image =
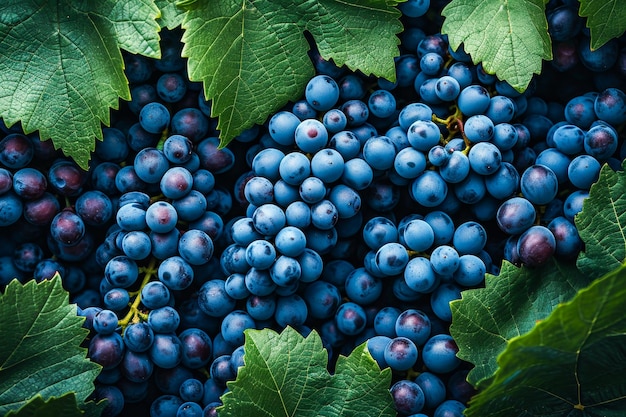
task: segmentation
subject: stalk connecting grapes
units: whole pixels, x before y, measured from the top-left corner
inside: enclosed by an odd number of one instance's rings
[[[473,63],[462,50],[453,51],[440,31],[433,2],[413,0],[400,4],[404,25],[394,83],[338,67],[311,51],[317,74],[308,82],[303,97],[272,115],[264,125],[248,129],[226,148],[220,148],[215,120],[199,84],[187,81],[179,31],[163,32],[161,60],[125,54],[126,74],[131,83],[132,100],[115,113],[112,127],[104,128],[87,172],[35,135],[5,127],[0,146],[0,215],[1,237],[0,282],[3,287],[11,278],[45,280],[58,273],[90,332],[87,344],[90,359],[102,366],[93,398],[108,400],[105,416],[130,415],[193,417],[216,415],[222,396],[244,362],[244,330],[293,327],[304,336],[314,330],[321,336],[331,364],[363,342],[379,366],[394,371],[390,390],[398,416],[461,417],[474,390],[464,378],[471,366],[456,357],[458,348],[448,329],[452,318],[449,302],[461,298],[461,291],[483,285],[486,272],[497,276],[503,260],[536,268],[554,257],[572,263],[584,246],[573,221],[605,163],[618,170],[626,154],[623,136],[626,109],[624,36],[593,52],[571,1],[550,1],[546,10],[556,58],[523,94]]]

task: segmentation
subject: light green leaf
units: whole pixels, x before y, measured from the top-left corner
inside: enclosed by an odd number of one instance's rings
[[[598,277],[620,266],[626,258],[626,200],[624,196],[626,192],[626,175],[623,171],[615,172],[607,164],[602,168],[598,181],[590,188],[589,197],[584,201],[582,211],[573,220],[585,245],[584,251],[578,256],[577,267],[584,273],[593,277]]]
[[[50,397],[45,401],[40,394],[34,397],[20,409],[16,411],[10,411],[5,417],[27,417],[56,416],[71,417],[100,416],[107,402],[101,402],[97,404],[91,402],[90,403],[78,405],[75,393],[71,392],[59,397]],[[87,409],[85,412],[85,406]]]
[[[475,63],[482,62],[484,69],[489,73],[494,73],[500,80],[505,80],[518,91],[526,90],[534,74],[539,74],[542,67],[542,60],[552,60],[551,45],[543,0],[453,0],[443,8],[442,14],[445,18],[441,32],[448,35],[450,44],[455,50],[462,44]]]
[[[489,386],[473,397],[465,413],[466,417],[509,417],[513,415],[523,417],[560,417],[565,416],[588,417],[623,417],[626,406],[626,323],[623,316],[626,303],[626,269],[622,267],[598,280],[579,292],[574,299],[557,307],[551,315],[526,334],[512,340],[498,359],[499,368]]]
[[[590,28],[591,40],[591,48],[595,49],[599,48],[611,39],[621,36],[626,31],[626,3],[622,0],[580,0],[580,5],[579,14],[584,17],[587,17],[587,27]]]
[[[394,417],[393,401],[389,392],[391,377],[389,369],[381,372],[377,364],[362,344],[347,358],[339,358],[334,376],[327,372],[328,352],[324,349],[319,335],[314,331],[305,338],[289,326],[280,334],[269,329],[261,330],[246,330],[244,366],[239,369],[237,379],[227,384],[230,391],[222,397],[223,406],[218,409],[220,417],[260,416],[273,417],[320,416],[329,417],[366,415]]]
[[[38,284],[32,280],[23,285],[14,280],[7,285],[4,294],[0,296],[0,359],[0,415],[24,406],[33,396],[40,395],[44,399],[61,396],[69,392],[75,393],[78,401],[84,401],[94,389],[93,382],[102,367],[86,358],[87,349],[79,347],[89,332],[81,326],[85,319],[76,315],[76,305],[69,304],[67,292],[62,288],[61,279],[57,274],[52,280],[45,280]]]
[[[157,20],[162,28],[165,27],[171,30],[181,25],[184,17],[185,10],[177,5],[181,0],[154,0],[159,9],[161,13],[160,17]]]
[[[290,100],[294,101],[302,95],[307,82],[314,74],[314,68],[307,54],[309,45],[303,33],[309,30],[317,43],[322,56],[326,59],[333,59],[338,64],[394,80],[395,76],[394,57],[399,54],[397,34],[403,29],[398,19],[400,15],[393,2],[382,0],[356,0],[349,2],[334,0],[307,0],[303,1],[283,0],[258,2],[229,0],[221,1],[197,1],[186,13],[182,26],[185,30],[183,56],[188,57],[188,71],[190,80],[204,82],[205,96],[212,101],[212,115],[219,117],[218,129],[221,133],[221,145],[224,146],[245,129],[257,124],[263,124],[269,115],[277,111]]]
[[[462,299],[451,301],[452,321],[450,332],[459,347],[458,357],[475,365],[468,375],[467,380],[474,386],[484,386],[497,370],[496,358],[507,346],[511,339],[524,334],[532,329],[538,321],[545,319],[559,303],[569,300],[581,289],[588,285],[590,280],[572,265],[552,260],[538,268],[518,268],[505,260],[499,276],[487,274],[485,280],[485,288],[467,290],[462,292]]]
[[[90,154],[95,148],[95,139],[102,139],[101,123],[110,124],[110,108],[118,108],[120,97],[130,101],[129,87],[123,71],[121,48],[155,57],[159,55],[158,34],[159,27],[155,20],[159,12],[152,0],[81,2],[69,0],[50,1],[38,0],[5,0],[0,7],[0,71],[3,75],[3,87],[0,91],[0,115],[8,126],[21,120],[23,129],[28,133],[38,130],[42,140],[52,138],[54,146],[73,158],[82,168],[87,169]]]
[[[387,368],[381,371],[374,361],[366,346],[365,342],[354,349],[348,357],[339,356],[331,382],[326,391],[326,401],[318,415],[323,416],[337,416],[352,417],[364,416],[373,417],[392,416],[396,414],[392,397],[389,392],[391,377],[391,369]]]

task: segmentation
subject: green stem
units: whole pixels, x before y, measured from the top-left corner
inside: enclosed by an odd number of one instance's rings
[[[141,290],[149,283],[156,272],[156,259],[152,258],[148,266],[140,268],[140,272],[144,273],[144,277],[139,288],[139,290],[133,293],[135,297],[126,316],[118,321],[118,325],[124,330],[128,324],[147,320],[148,314],[139,310],[139,305],[141,301]]]

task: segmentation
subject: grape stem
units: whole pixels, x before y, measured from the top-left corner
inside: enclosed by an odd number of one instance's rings
[[[135,297],[128,312],[123,319],[118,320],[118,325],[124,330],[128,324],[147,320],[148,314],[141,311],[139,307],[141,300],[140,294],[142,289],[149,283],[156,272],[156,260],[152,257],[148,266],[140,268],[140,272],[145,273],[139,289],[135,292],[131,294]]]

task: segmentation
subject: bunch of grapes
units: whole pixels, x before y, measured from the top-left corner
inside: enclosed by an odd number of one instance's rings
[[[364,341],[379,366],[393,369],[392,395],[399,415],[460,417],[474,389],[464,380],[470,366],[456,358],[458,348],[448,330],[452,317],[449,305],[464,289],[481,287],[486,273],[497,274],[502,260],[535,268],[553,257],[572,262],[583,246],[573,221],[604,163],[619,170],[626,151],[620,132],[626,120],[623,38],[593,52],[572,2],[551,0],[546,9],[556,57],[524,94],[475,65],[462,50],[453,51],[440,31],[441,22],[425,16],[428,10],[438,12],[442,5],[418,0],[402,3],[404,29],[394,83],[340,68],[311,51],[317,74],[308,82],[303,97],[242,134],[226,148],[219,148],[219,133],[200,85],[187,81],[178,31],[164,32],[160,61],[126,54],[125,61],[132,99],[115,114],[112,127],[104,128],[87,172],[36,136],[5,126],[0,145],[0,286],[13,278],[43,280],[59,274],[91,333],[86,342],[90,359],[102,365],[94,397],[109,399],[105,415],[114,416],[133,412],[154,417],[215,415],[227,382],[235,379],[244,357],[244,329],[294,327],[304,335],[319,331],[332,363]],[[580,78],[591,79],[596,91],[580,91]],[[563,88],[546,88],[556,82]]]

